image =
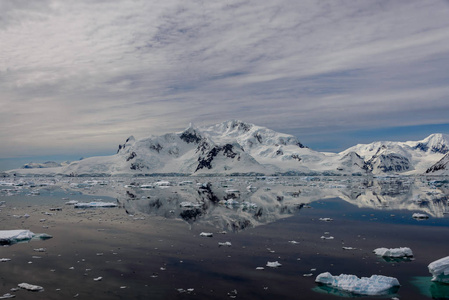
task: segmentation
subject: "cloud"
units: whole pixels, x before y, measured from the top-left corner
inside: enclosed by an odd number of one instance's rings
[[[51,151],[84,151],[88,148],[108,150],[131,134],[139,137],[180,130],[190,122],[208,124],[229,119],[242,119],[282,131],[310,135],[315,132],[409,125],[447,123],[447,68],[449,64],[449,24],[447,3],[439,1],[274,1],[89,1],[1,1],[0,6],[0,90],[0,138],[6,142],[0,150],[0,157]]]

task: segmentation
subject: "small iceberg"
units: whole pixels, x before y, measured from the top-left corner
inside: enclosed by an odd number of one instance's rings
[[[72,200],[68,201],[64,204],[69,205],[74,205],[79,203],[79,201],[75,200]]]
[[[185,201],[180,203],[180,207],[187,208],[200,208],[202,205],[198,203],[194,203],[189,201]]]
[[[374,253],[379,256],[386,257],[396,258],[405,257],[413,257],[413,253],[411,249],[407,247],[402,247],[398,248],[378,248],[373,250]]]
[[[78,203],[74,204],[74,207],[77,208],[95,208],[99,207],[104,208],[108,208],[117,207],[117,205],[116,203],[108,202],[90,202],[88,203]]]
[[[219,247],[224,246],[228,246],[228,247],[232,246],[232,243],[228,241],[226,242],[218,242]]]
[[[380,295],[386,295],[391,293],[393,289],[399,287],[400,285],[397,279],[393,277],[389,277],[380,275],[373,275],[370,277],[364,277],[358,278],[357,276],[353,275],[342,274],[338,276],[334,276],[328,272],[317,275],[315,282],[326,286],[335,288],[339,290],[359,295],[375,296]]]
[[[421,213],[415,213],[411,216],[415,219],[421,220],[426,219],[430,218],[429,217],[427,214]]]
[[[35,235],[34,233],[28,230],[0,230],[0,245],[7,245],[17,243],[23,241],[27,241],[33,238]]]
[[[0,230],[0,245],[10,245],[21,242],[26,242],[32,239],[40,239],[44,240],[47,239],[52,238],[52,236],[44,233],[42,234],[35,234],[29,230]]]
[[[429,272],[433,275],[432,281],[442,282],[445,283],[449,283],[449,256],[442,258],[433,262],[428,265]]]
[[[26,283],[21,283],[17,285],[19,286],[17,287],[31,291],[42,291],[44,290],[43,287],[39,286]]]
[[[203,232],[201,232],[200,235],[202,237],[213,237],[213,233]]]
[[[275,268],[282,266],[282,264],[281,264],[277,261],[273,261],[275,262],[267,262],[266,266],[268,267]]]

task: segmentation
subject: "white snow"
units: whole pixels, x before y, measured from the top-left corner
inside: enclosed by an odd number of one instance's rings
[[[402,247],[398,248],[378,248],[373,250],[374,253],[379,256],[386,257],[412,257],[413,253],[411,249],[407,247]]]
[[[445,283],[449,283],[449,256],[447,256],[431,263],[428,266],[429,271],[433,276],[432,281],[437,281]]]
[[[401,286],[396,278],[379,275],[373,275],[370,277],[363,277],[359,278],[354,275],[342,274],[338,276],[334,276],[328,272],[317,275],[315,282],[319,283],[352,293],[362,295],[369,295],[371,296],[387,294],[388,290],[396,286]]]

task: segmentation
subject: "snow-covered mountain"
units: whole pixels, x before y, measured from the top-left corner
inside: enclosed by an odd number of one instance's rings
[[[367,172],[375,174],[390,173],[413,174],[422,174],[431,166],[443,157],[449,150],[449,135],[443,134],[433,134],[420,141],[397,142],[387,141],[381,141],[368,144],[361,144],[351,147],[339,154],[344,155],[353,152],[357,153],[365,162],[364,168]]]
[[[382,174],[386,173],[401,174],[422,174],[449,152],[449,135],[434,134],[421,141],[409,142],[376,142],[352,147],[340,153],[322,153],[306,147],[294,136],[276,132],[267,128],[240,121],[233,120],[210,126],[197,127],[192,124],[183,131],[137,140],[132,136],[119,146],[116,155],[97,157],[91,157],[62,166],[13,170],[14,173],[22,174],[106,175],[128,174],[132,175],[157,174],[180,174],[191,175],[214,174],[334,174]]]

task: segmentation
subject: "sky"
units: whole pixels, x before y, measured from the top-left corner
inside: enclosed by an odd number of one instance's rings
[[[183,130],[192,122],[200,126],[236,119],[297,136],[302,143],[315,150],[337,152],[359,143],[367,143],[379,140],[421,140],[433,132],[449,133],[449,1],[428,1],[297,0],[255,1],[222,0],[102,1],[1,0],[0,8],[0,168],[9,160],[31,160],[35,158],[65,158],[115,154],[118,145],[131,135],[140,138]]]

